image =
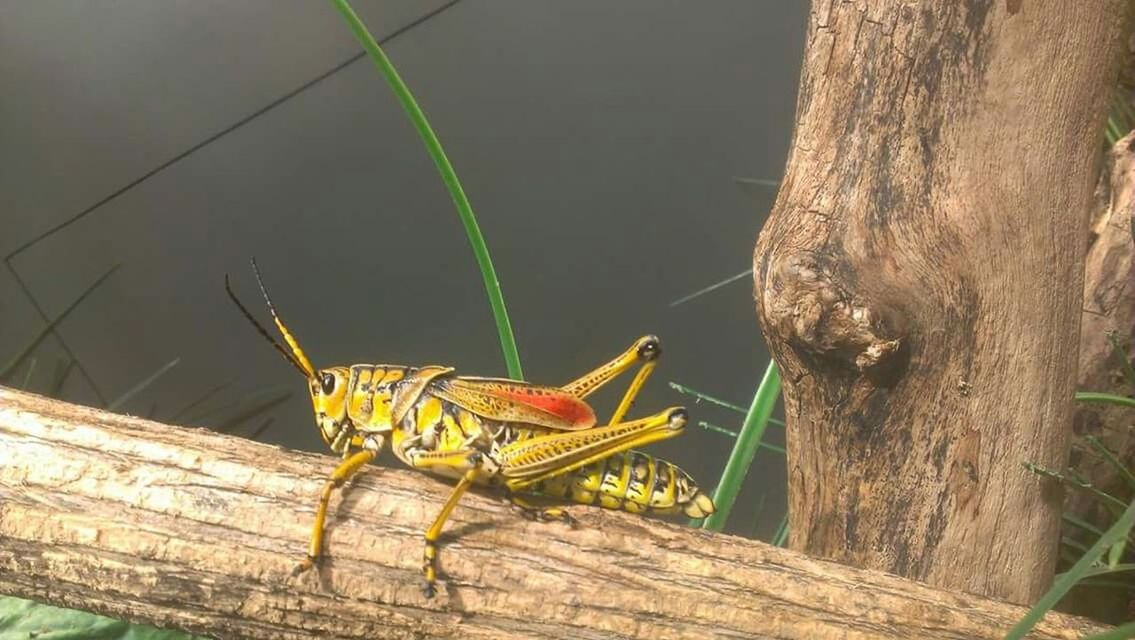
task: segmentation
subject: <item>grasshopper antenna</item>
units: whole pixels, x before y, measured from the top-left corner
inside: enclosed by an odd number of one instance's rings
[[[230,298],[236,305],[244,316],[255,328],[283,357],[306,377],[309,378],[314,377],[314,373],[313,369],[310,371],[304,367],[296,357],[275,340],[267,330],[261,325],[244,305],[243,305],[235,294],[231,287],[229,275],[225,273],[225,288],[227,293]]]
[[[309,378],[315,378],[315,369],[299,345],[297,341],[281,320],[264,284],[256,262],[254,256],[250,262],[260,290],[275,323],[291,350],[295,360]]]

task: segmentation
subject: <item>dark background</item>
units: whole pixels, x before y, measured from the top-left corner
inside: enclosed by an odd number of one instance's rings
[[[113,400],[176,357],[180,362],[121,409],[163,420],[220,383],[231,383],[209,401],[217,412],[193,421],[203,425],[282,390],[295,391],[260,438],[292,447],[323,450],[299,376],[253,332],[223,295],[224,273],[265,322],[246,259],[255,254],[281,311],[317,366],[361,362],[452,365],[469,375],[503,375],[505,370],[482,282],[454,208],[419,140],[381,76],[364,57],[166,167],[24,251],[13,251],[360,52],[360,48],[328,2],[108,1],[0,3],[0,255],[9,256],[0,275],[0,365],[32,338],[44,324],[16,278],[21,278],[48,318],[56,316],[101,273],[118,262],[120,269],[61,323],[59,333],[84,368],[68,376],[63,397],[95,405]],[[528,380],[563,383],[614,355],[644,332],[661,335],[666,356],[635,411],[640,415],[677,403],[690,405],[694,418],[737,429],[741,417],[674,392],[665,382],[674,380],[746,407],[768,360],[754,316],[750,280],[740,280],[674,308],[671,301],[749,268],[753,243],[774,196],[774,188],[741,188],[734,178],[778,179],[788,150],[805,26],[804,4],[746,0],[704,2],[461,1],[384,44],[386,50],[431,120],[469,195],[497,267]],[[767,536],[783,513],[783,459],[759,452],[730,528],[749,532],[761,494],[769,489],[760,531]],[[733,441],[691,426],[683,437],[652,447],[713,488]],[[380,38],[436,10],[443,2],[355,2],[356,9]],[[47,386],[65,346],[51,339],[37,350],[29,388]],[[767,440],[781,442],[780,428],[771,427]],[[614,391],[597,400],[609,411]]]

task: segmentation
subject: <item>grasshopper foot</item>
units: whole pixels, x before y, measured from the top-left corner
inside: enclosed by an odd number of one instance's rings
[[[565,508],[559,506],[543,507],[534,505],[518,495],[509,495],[509,501],[520,513],[525,519],[540,522],[562,522],[573,528],[577,528],[579,523]]]
[[[427,599],[427,600],[432,599],[437,595],[437,588],[436,584],[427,580],[424,580],[421,585],[421,590],[423,597]]]
[[[557,507],[549,508],[530,508],[517,505],[522,515],[528,520],[540,522],[560,522],[566,524],[574,529],[579,527],[579,521],[574,517],[565,509]]]
[[[292,569],[291,576],[294,578],[313,568],[318,561],[318,558],[310,555],[308,555]]]

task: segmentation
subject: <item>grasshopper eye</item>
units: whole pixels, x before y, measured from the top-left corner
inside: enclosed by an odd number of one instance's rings
[[[336,378],[330,373],[323,373],[321,379],[321,390],[324,395],[329,395],[334,392],[336,384]]]

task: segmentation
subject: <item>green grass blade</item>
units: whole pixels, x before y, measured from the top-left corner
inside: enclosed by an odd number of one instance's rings
[[[20,388],[26,391],[30,382],[39,358],[33,357],[29,360],[29,365]]]
[[[1045,476],[1078,489],[1086,491],[1101,501],[1105,506],[1123,508],[1128,504],[1105,492],[1098,489],[1089,483],[1071,476],[1062,474],[1058,472],[1027,462],[1022,464],[1025,469],[1037,474]]]
[[[1109,145],[1114,145],[1122,136],[1113,116],[1109,115],[1106,126],[1105,136]]]
[[[107,406],[107,411],[115,411],[121,407],[130,400],[150,386],[170,370],[179,364],[180,356],[165,364],[156,371],[132,387],[126,392]]]
[[[780,185],[780,180],[763,179],[747,177],[734,177],[733,182],[743,190],[748,196],[764,198],[770,193],[775,194]]]
[[[75,367],[75,361],[72,359],[58,361],[52,380],[52,384],[48,387],[46,395],[52,398],[59,398],[65,383],[71,372]]]
[[[738,432],[727,429],[728,428],[721,427],[705,421],[699,421],[698,425],[704,429],[722,434],[734,438],[738,437]]]
[[[669,303],[669,307],[673,308],[697,298],[729,284],[752,275],[752,268],[747,270],[693,292]]]
[[[1085,637],[1080,640],[1128,640],[1135,637],[1135,622],[1128,622],[1107,631]]]
[[[1128,467],[1118,460],[1114,454],[1094,436],[1087,436],[1086,439],[1096,452],[1100,454],[1118,473],[1127,483],[1129,488],[1135,491],[1135,476]]]
[[[707,430],[717,432],[735,438],[740,435],[736,432],[728,429],[705,421],[699,421],[698,425]],[[786,454],[786,450],[782,447],[767,442],[761,441],[758,446],[780,454]]]
[[[1135,123],[1135,112],[1128,103],[1125,97],[1121,95],[1117,97],[1117,101],[1119,108],[1118,113],[1122,114],[1124,122],[1124,127],[1121,132],[1124,136],[1131,132],[1132,123]]]
[[[1109,528],[1073,566],[1070,570],[1059,576],[1051,588],[1005,636],[1005,640],[1021,640],[1044,616],[1077,582],[1091,571],[1092,567],[1107,549],[1128,535],[1135,521],[1135,500],[1125,510],[1121,517]]]
[[[251,440],[257,441],[260,435],[264,433],[274,422],[275,418],[271,416],[269,416],[252,431],[248,434],[247,438]]]
[[[502,350],[509,376],[517,381],[524,378],[514,337],[497,276],[484,240],[467,197],[439,141],[418,104],[390,61],[346,0],[331,0],[371,59],[389,84],[422,139],[428,153],[434,162],[450,194],[469,239],[475,257],[480,269],[498,332]]]
[[[759,498],[755,508],[753,518],[749,528],[749,537],[755,538],[757,530],[767,497],[766,493],[762,493]]]
[[[669,382],[669,386],[673,389],[685,394],[694,396],[700,401],[705,401],[734,411],[742,415],[746,415],[748,411],[744,408],[739,406],[717,398],[691,388],[674,382]]]
[[[1088,522],[1069,512],[1065,512],[1062,517],[1064,521],[1098,537],[1103,534],[1102,530]]]
[[[783,517],[770,543],[778,547],[784,547],[787,541],[788,531],[788,514],[786,513]]]
[[[771,414],[780,395],[780,376],[774,361],[770,361],[763,378],[757,390],[733,449],[727,462],[714,496],[714,500],[717,510],[704,521],[703,528],[720,531],[727,520],[740,488],[762,439]]]
[[[1076,401],[1089,402],[1106,403],[1135,408],[1135,398],[1106,393],[1094,392],[1076,392],[1075,397]]]
[[[1122,374],[1129,385],[1135,385],[1135,366],[1129,358],[1119,340],[1118,333],[1114,330],[1106,332],[1106,337],[1112,349],[1112,356],[1119,361]]]
[[[1088,546],[1071,538],[1065,536],[1060,539],[1060,544],[1078,551],[1081,555],[1089,550]]]
[[[191,411],[230,386],[235,382],[234,378],[209,389],[166,419],[166,422],[173,424]]]
[[[709,395],[689,387],[673,382],[669,382],[670,387],[682,393],[696,397],[700,401],[705,401],[718,406],[732,410],[742,415],[747,415],[748,411],[742,407]],[[786,426],[783,421],[770,417],[767,422],[782,427]]]
[[[1135,584],[1117,580],[1095,579],[1084,579],[1076,586],[1082,586],[1101,587],[1127,591],[1135,590]]]
[[[57,316],[50,321],[25,347],[0,370],[0,381],[12,373],[52,332],[65,318],[111,275],[122,265],[116,264],[98,278],[90,285],[69,305]]]
[[[292,391],[288,391],[272,397],[264,401],[239,412],[218,424],[213,430],[223,433],[229,433],[242,423],[260,416],[286,401],[292,396]]]

